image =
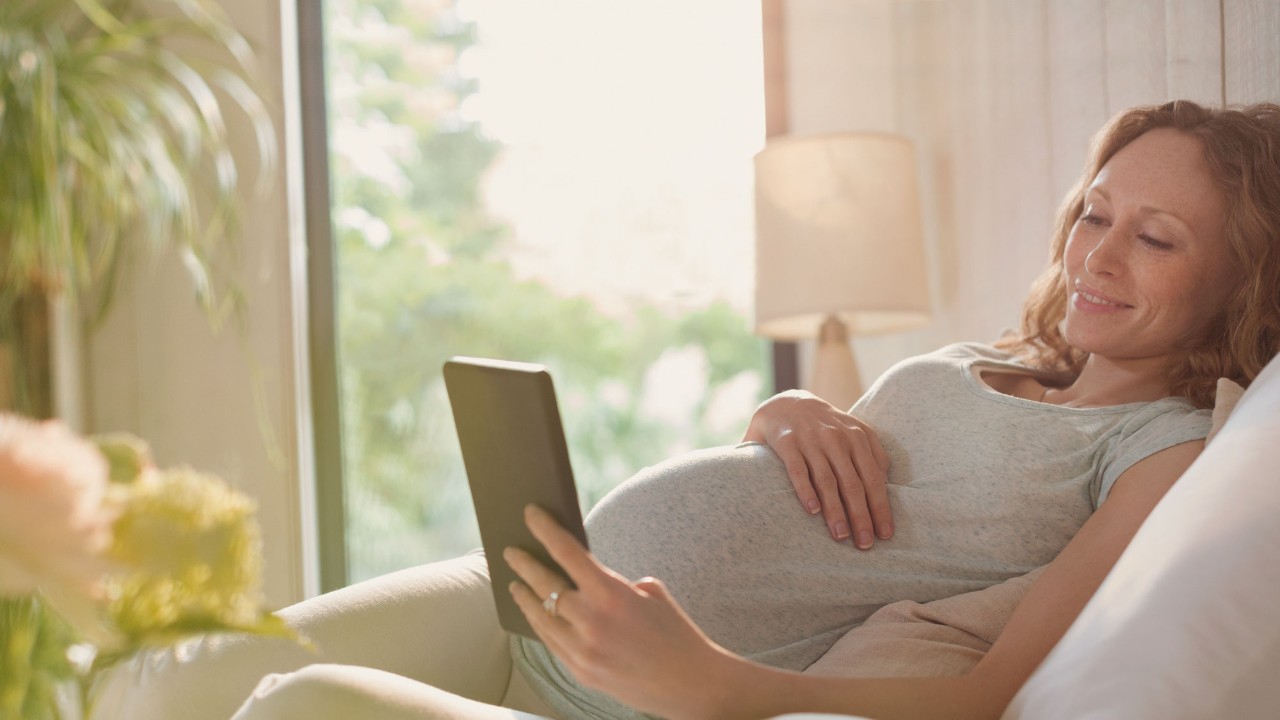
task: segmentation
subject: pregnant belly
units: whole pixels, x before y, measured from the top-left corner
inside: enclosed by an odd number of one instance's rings
[[[937,578],[922,581],[911,542],[881,542],[869,553],[832,540],[822,519],[805,514],[796,500],[781,461],[764,445],[744,445],[696,452],[644,470],[606,496],[587,517],[586,528],[593,553],[607,565],[632,580],[651,575],[663,580],[690,615],[715,641],[736,652],[776,666],[804,669],[841,635],[883,605],[897,600],[950,595],[984,585]]]
[[[781,462],[768,446],[748,444],[694,452],[646,469],[612,491],[587,516],[586,527],[592,552],[603,562],[632,581],[649,575],[663,580],[694,620],[719,644],[758,661],[792,669],[804,669],[842,635],[884,605],[901,600],[926,602],[984,588],[1049,563],[1071,534],[1037,532],[1045,518],[1056,515],[1055,502],[1031,502],[1016,491],[991,488],[975,499],[973,484],[963,477],[924,488],[893,484],[888,487],[897,529],[893,538],[863,552],[847,541],[833,542],[822,519],[803,512]]]

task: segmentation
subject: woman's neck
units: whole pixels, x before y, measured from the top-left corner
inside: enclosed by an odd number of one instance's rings
[[[1044,401],[1070,407],[1096,407],[1155,401],[1169,395],[1166,377],[1167,373],[1167,361],[1163,358],[1147,358],[1128,360],[1114,360],[1091,354],[1086,360],[1082,371],[1072,383],[1065,388],[1049,390]]]

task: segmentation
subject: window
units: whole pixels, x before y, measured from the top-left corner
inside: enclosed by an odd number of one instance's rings
[[[766,347],[747,327],[752,273],[752,156],[764,142],[759,6],[735,0],[630,3],[581,0],[530,3],[519,0],[332,0],[325,4],[324,31],[334,279],[344,528],[321,528],[343,536],[349,581],[466,551],[480,544],[439,368],[453,354],[542,362],[553,370],[584,509],[638,469],[682,451],[737,441],[768,385]]]

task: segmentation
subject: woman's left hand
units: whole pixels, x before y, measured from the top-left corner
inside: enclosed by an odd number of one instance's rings
[[[646,578],[633,583],[600,563],[547,513],[531,505],[525,511],[526,524],[576,586],[576,590],[559,574],[542,565],[528,553],[509,546],[502,556],[525,583],[513,582],[509,590],[538,636],[582,685],[606,693],[639,710],[671,718],[713,716],[731,698],[727,688],[734,656],[712,642],[692,621],[658,579]],[[558,596],[549,609],[544,603],[554,592]]]

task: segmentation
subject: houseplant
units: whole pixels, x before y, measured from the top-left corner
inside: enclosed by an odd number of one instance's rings
[[[241,300],[223,268],[235,260],[240,174],[228,140],[227,110],[235,109],[248,118],[255,137],[260,182],[268,180],[275,161],[274,131],[267,110],[253,86],[251,49],[213,0],[5,0],[0,3],[0,208],[0,339],[10,371],[9,404],[30,415],[49,415],[47,301],[58,293],[75,303],[91,323],[105,314],[123,262],[140,251],[178,251],[191,276],[196,297],[215,323],[236,312]]]

